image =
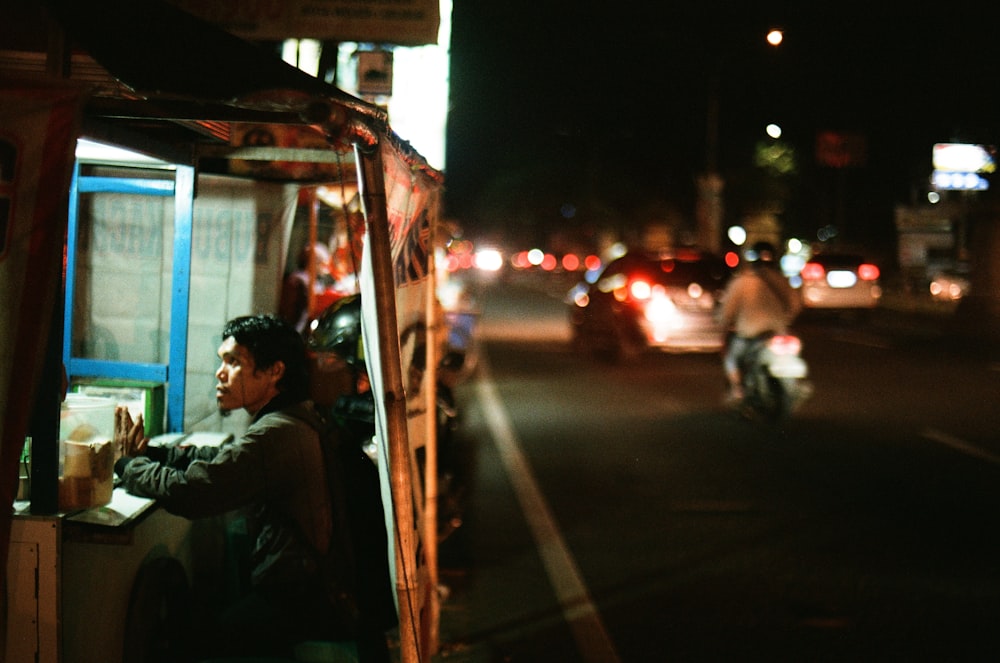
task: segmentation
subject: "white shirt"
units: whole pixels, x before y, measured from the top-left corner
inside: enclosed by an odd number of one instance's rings
[[[751,338],[767,332],[783,332],[799,311],[801,304],[799,297],[781,273],[777,269],[764,268],[746,268],[737,274],[726,288],[723,298],[722,321],[739,336]]]

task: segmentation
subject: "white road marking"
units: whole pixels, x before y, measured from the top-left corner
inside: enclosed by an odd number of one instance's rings
[[[959,438],[940,431],[929,429],[920,434],[925,438],[937,442],[965,454],[985,461],[995,465],[1000,465],[1000,456],[989,452]]]
[[[492,380],[485,357],[481,357],[478,367],[477,389],[488,427],[533,535],[542,560],[566,620],[574,635],[578,649],[584,660],[593,663],[618,663],[620,658],[584,582],[574,559],[570,553],[547,503],[535,479],[530,465],[522,451],[506,410]]]

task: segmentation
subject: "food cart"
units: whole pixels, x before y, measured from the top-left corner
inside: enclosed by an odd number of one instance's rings
[[[401,660],[425,658],[436,646],[435,342],[419,344],[408,331],[420,327],[433,340],[439,327],[431,246],[443,178],[391,130],[384,111],[286,65],[278,59],[165,4],[114,3],[114,16],[102,15],[87,3],[51,2],[55,35],[40,67],[0,75],[0,159],[13,152],[17,169],[0,168],[0,227],[7,234],[0,250],[0,282],[15,311],[2,335],[4,412],[0,434],[1,488],[16,508],[0,522],[6,573],[5,661],[143,661],[183,609],[183,588],[225,576],[224,545],[203,523],[183,520],[115,488],[110,502],[93,508],[65,509],[59,498],[60,363],[71,390],[124,389],[167,435],[193,434],[210,444],[240,433],[246,420],[220,418],[214,408],[214,352],[222,322],[238,314],[275,311],[295,226],[304,222],[310,242],[315,238],[319,205],[332,205],[343,218],[362,218],[357,285],[365,302],[363,335],[376,401],[377,441],[400,620]],[[24,440],[30,435],[30,495],[15,501]],[[419,381],[411,380],[416,365],[427,368]],[[424,465],[414,462],[420,446]]]

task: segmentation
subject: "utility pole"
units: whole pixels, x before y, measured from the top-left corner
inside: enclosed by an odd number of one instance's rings
[[[722,194],[724,187],[724,182],[718,170],[719,115],[722,57],[719,54],[710,73],[706,115],[706,171],[696,178],[697,190],[696,217],[698,242],[701,247],[717,254],[721,248],[721,225],[724,212]]]

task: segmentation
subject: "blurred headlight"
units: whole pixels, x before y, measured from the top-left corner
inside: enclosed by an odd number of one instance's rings
[[[652,287],[647,281],[641,280],[636,280],[631,282],[629,289],[629,293],[633,299],[644,300],[649,299],[652,293]]]
[[[500,252],[495,249],[481,249],[476,252],[475,257],[475,264],[477,268],[483,271],[494,272],[500,270],[503,264],[503,258]]]

